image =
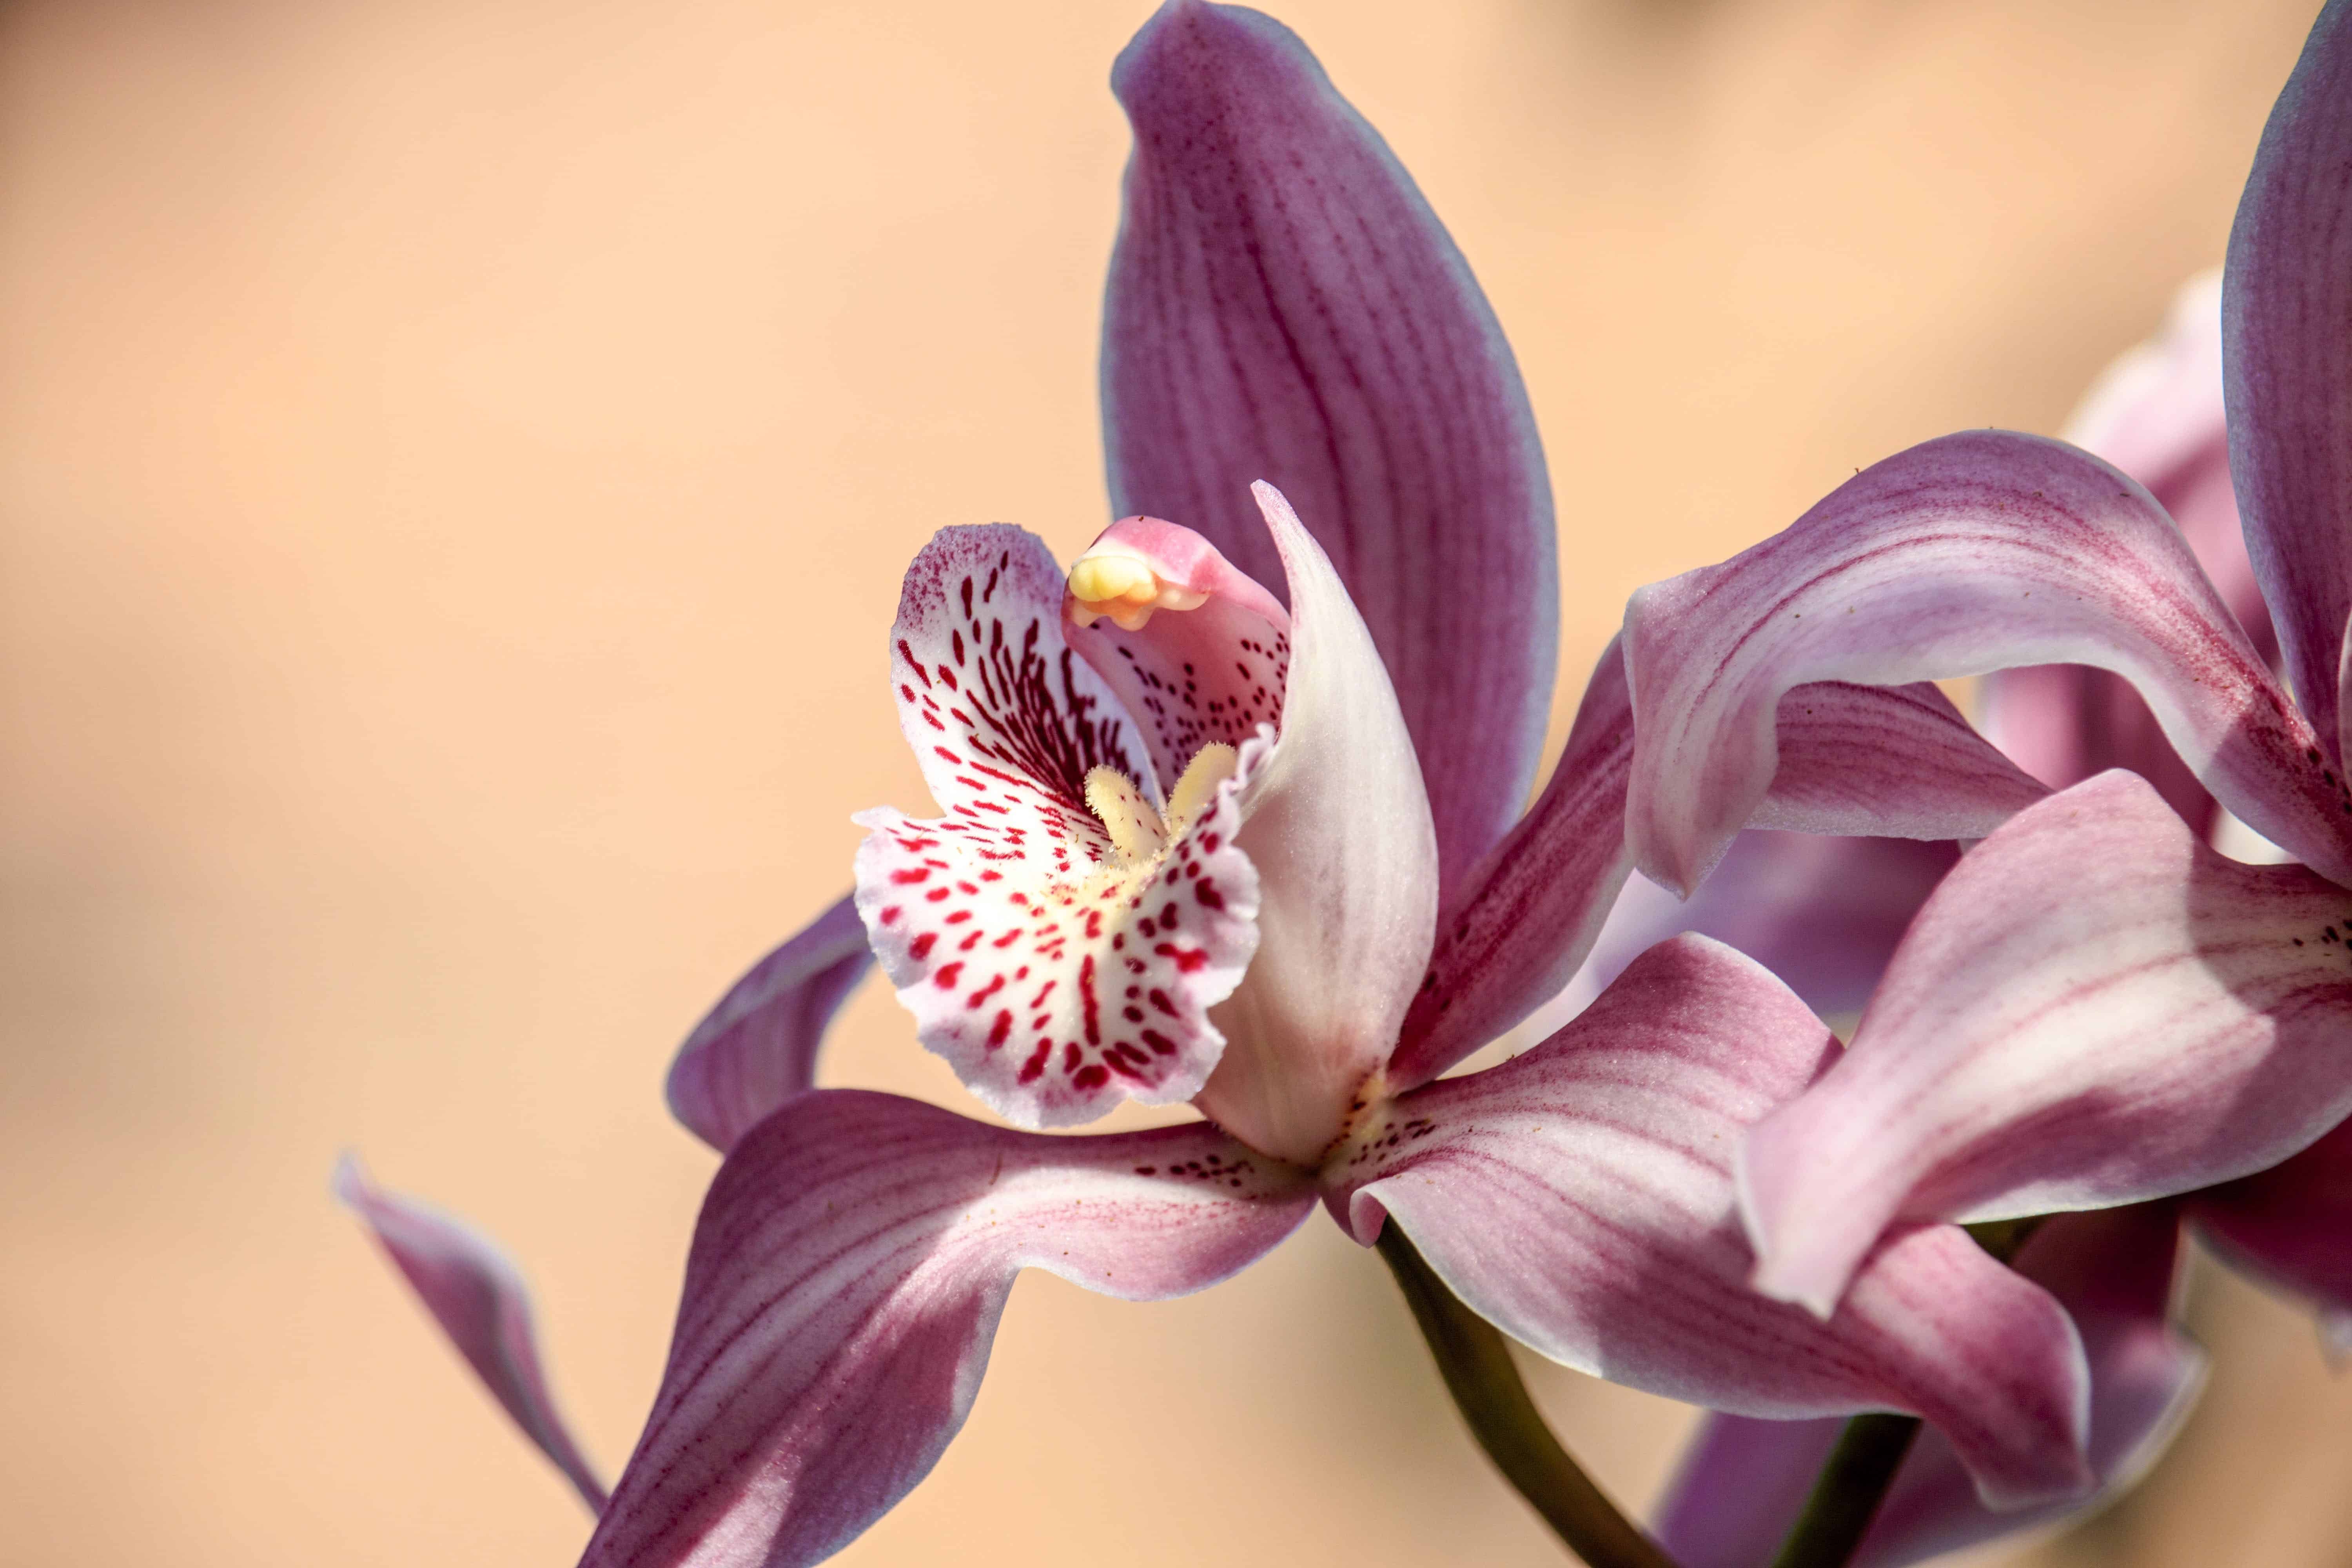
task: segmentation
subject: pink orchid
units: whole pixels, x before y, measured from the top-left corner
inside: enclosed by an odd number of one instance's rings
[[[2189,773],[2227,810],[2302,863],[2243,865],[2207,847],[2195,797],[2118,770],[2097,773],[2027,809],[1959,860],[1910,925],[1840,1063],[1752,1132],[1741,1155],[1741,1197],[1765,1291],[1829,1311],[1887,1226],[2106,1207],[2185,1193],[2206,1232],[2259,1271],[2328,1304],[2342,1304],[2352,1277],[2344,1215],[2352,1149],[2337,1128],[2352,1107],[2352,793],[2343,780],[2342,668],[2352,575],[2343,517],[2352,481],[2352,37],[2345,0],[2331,0],[2273,113],[2238,215],[2224,279],[2222,356],[2231,468],[2250,559],[2298,706],[2157,499],[2111,466],[2061,444],[1991,431],[1930,441],[1861,474],[1782,534],[1729,562],[1643,591],[1629,609],[1626,641],[1641,725],[1628,826],[1645,870],[1689,888],[1738,831],[1741,802],[1770,787],[1777,692],[1822,678],[1892,683],[2062,662],[2109,670],[2132,684]]]
[[[1255,12],[1171,0],[1122,54],[1112,79],[1138,138],[1106,308],[1103,395],[1117,522],[1066,574],[1035,539],[1008,526],[949,528],[916,557],[888,641],[892,692],[940,815],[867,812],[855,896],[757,966],[688,1039],[669,1078],[672,1108],[725,1155],[698,1220],[667,1371],[646,1426],[586,1550],[587,1564],[805,1564],[838,1550],[922,1479],[969,1412],[1013,1278],[1031,1266],[1129,1300],[1198,1290],[1265,1254],[1320,1205],[1366,1246],[1391,1221],[1464,1303],[1538,1352],[1600,1375],[1724,1408],[1783,1418],[1895,1406],[1935,1421],[1987,1500],[2023,1507],[2084,1489],[2083,1345],[2059,1302],[1944,1225],[1892,1233],[1872,1248],[1841,1309],[1825,1320],[1752,1293],[1729,1157],[1746,1129],[1814,1080],[1836,1042],[1760,965],[1696,935],[1659,945],[1567,1028],[1502,1068],[1439,1079],[1565,984],[1623,880],[1632,707],[1615,649],[1603,658],[1550,782],[1527,813],[1554,669],[1554,544],[1543,458],[1510,353],[1465,264],[1402,169],[1290,33]],[[1827,684],[1789,694],[1789,763],[1756,819],[1834,833],[1885,821],[1927,839],[1985,833],[2040,793],[1932,689]],[[1127,1100],[1193,1103],[1208,1120],[1140,1133],[1071,1136],[1005,1128],[889,1095],[812,1087],[817,1038],[871,947],[931,1047],[985,1103],[1025,1129],[1076,1125]],[[561,1431],[534,1366],[480,1338],[521,1320],[509,1269],[453,1229],[426,1237],[467,1281],[426,1299],[533,1437]],[[419,1240],[378,1230],[405,1270]]]

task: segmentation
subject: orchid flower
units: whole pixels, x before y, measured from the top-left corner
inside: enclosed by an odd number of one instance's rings
[[[2352,489],[2352,7],[2330,0],[2271,117],[2239,211],[2224,275],[2222,362],[2231,468],[2251,562],[2295,700],[2156,498],[2114,468],[2068,446],[1994,431],[1944,437],[1865,470],[1777,537],[1722,564],[1643,591],[1629,608],[1626,644],[1641,726],[1627,826],[1645,870],[1675,888],[1695,885],[1774,776],[1776,693],[1822,678],[1890,683],[2063,662],[2109,670],[2133,685],[2187,771],[2220,805],[2300,863],[2245,865],[2216,852],[2155,783],[2117,770],[2099,773],[2029,807],[1959,860],[1910,925],[1841,1061],[1805,1094],[1758,1125],[1740,1156],[1741,1199],[1766,1292],[1828,1312],[1887,1227],[2105,1207],[2197,1191],[2191,1210],[2224,1248],[2270,1277],[2337,1308],[2352,1280],[2342,1208],[2352,1150],[2336,1129],[2351,1109],[2352,792],[2343,778],[2343,657],[2352,584],[2344,510]]]
[[[1566,1029],[1500,1068],[1439,1078],[1558,991],[1580,961],[1630,866],[1622,827],[1633,710],[1616,648],[1603,656],[1548,786],[1527,812],[1554,669],[1554,541],[1543,458],[1511,353],[1465,264],[1403,170],[1291,33],[1253,11],[1171,0],[1121,55],[1112,80],[1137,133],[1106,307],[1103,393],[1116,522],[1066,573],[1036,539],[1006,525],[946,529],[915,558],[887,640],[891,693],[940,814],[866,813],[855,896],[756,967],[690,1037],[670,1074],[672,1108],[725,1155],[698,1221],[663,1387],[583,1559],[589,1565],[811,1563],[841,1548],[922,1479],[969,1413],[1013,1277],[1031,1266],[1127,1300],[1198,1290],[1263,1256],[1320,1205],[1365,1246],[1393,1226],[1467,1307],[1544,1355],[1618,1381],[1730,1410],[1784,1418],[1896,1407],[1937,1424],[1979,1496],[2008,1508],[2076,1495],[2086,1486],[2083,1344],[2059,1301],[1945,1225],[1887,1235],[1826,1320],[1753,1293],[1729,1161],[1746,1129],[1812,1082],[1839,1047],[1825,1026],[1764,968],[1700,936],[1661,943]],[[1932,689],[1823,684],[1789,693],[1790,765],[1751,816],[1832,833],[1887,820],[1927,839],[1985,833],[2040,794]],[[921,1039],[1012,1129],[890,1095],[813,1088],[816,1037],[871,948]],[[1137,1133],[1054,1135],[1128,1101],[1192,1104],[1205,1120]],[[535,1438],[552,1429],[534,1375],[499,1390]]]
[[[1894,1568],[2075,1515],[2135,1483],[2184,1420],[2203,1385],[2205,1353],[2170,1323],[2182,1205],[2168,1200],[2048,1224],[2032,1236],[2015,1266],[2054,1291],[2082,1329],[2091,1372],[2090,1459],[2100,1483],[2093,1498],[2002,1514],[1985,1509],[1963,1482],[1948,1443],[1931,1432],[1916,1444],[1853,1561],[1865,1568]],[[1958,845],[1744,831],[1693,898],[1679,902],[1643,878],[1629,882],[1574,987],[1554,1008],[1585,1003],[1639,952],[1675,931],[1696,931],[1722,940],[1768,965],[1825,1018],[1859,1015],[1914,914],[1958,858]],[[2164,505],[2259,648],[2271,643],[2270,626],[2245,552],[2231,486],[2222,396],[2220,279],[2211,273],[2180,289],[2163,335],[2121,358],[2091,390],[2066,437],[2132,475]],[[1684,1568],[1746,1568],[1769,1560],[1796,1518],[1842,1425],[1834,1420],[1774,1422],[1717,1413],[1700,1426],[1657,1515],[1659,1538]],[[2173,752],[2131,686],[2105,671],[2074,665],[2004,669],[1987,678],[1982,694],[1990,737],[2046,784],[2063,789],[2111,766],[2131,767],[2209,840],[2228,821]],[[2193,1202],[2189,1212],[2209,1227],[2235,1215],[2246,1196],[2228,1185]],[[2310,1190],[2300,1211],[2313,1220],[2352,1221],[2352,1210],[2323,1216],[2326,1189]]]

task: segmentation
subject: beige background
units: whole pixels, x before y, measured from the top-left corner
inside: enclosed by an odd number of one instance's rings
[[[1105,520],[1091,384],[1098,289],[1125,138],[1104,74],[1143,5],[963,0],[22,0],[0,15],[0,1488],[11,1563],[568,1563],[584,1519],[441,1348],[325,1190],[339,1149],[505,1237],[538,1282],[560,1384],[601,1461],[617,1466],[652,1390],[707,1153],[665,1120],[656,1086],[672,1043],[736,971],[845,884],[854,808],[924,803],[883,689],[882,639],[904,561],[941,523],[1016,520],[1069,552]],[[1480,272],[1519,350],[1559,486],[1568,703],[1629,590],[1775,530],[1854,467],[1955,426],[2053,427],[2101,363],[2155,323],[2175,282],[2217,259],[2255,132],[2314,9],[2312,0],[1297,0],[1285,11],[1415,171]],[[1034,1278],[1017,1290],[975,1418],[934,1477],[844,1562],[1542,1563],[1559,1559],[1456,1433],[1378,1266],[1321,1222],[1244,1280],[1187,1302],[1130,1308]],[[2196,1308],[2223,1362],[2213,1395],[2154,1491],[2069,1549],[2073,1563],[2318,1564],[2352,1545],[2352,1393],[2326,1376],[2298,1314],[2225,1284]],[[1652,1493],[1683,1412],[1552,1371],[1540,1386],[1581,1453],[1627,1499]],[[853,1005],[826,1076],[964,1103],[878,988]]]

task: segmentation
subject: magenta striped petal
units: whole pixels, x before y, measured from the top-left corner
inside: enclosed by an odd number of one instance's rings
[[[1827,1311],[1881,1232],[1895,1220],[1986,1218],[2121,1204],[2190,1190],[2271,1165],[2320,1136],[2352,1110],[2352,895],[2297,866],[2244,866],[2209,850],[2139,778],[2115,771],[2033,806],[1962,858],[1914,921],[1844,1058],[1811,1090],[1757,1127],[1741,1155],[1742,1201],[1762,1259],[1756,1281],[1767,1293]]]
[[[1234,1273],[1291,1232],[1313,1205],[1311,1184],[1201,1123],[1132,1135],[1054,1137],[995,1129],[912,1100],[860,1091],[822,1090],[795,1099],[741,1140],[717,1174],[698,1224],[670,1360],[647,1425],[583,1560],[583,1568],[793,1568],[823,1560],[860,1533],[929,1472],[970,1412],[1013,1279],[1030,1266],[1121,1300],[1159,1300],[1196,1290]]]
[[[1249,502],[1252,481],[1273,481],[1311,521],[1372,632],[1426,772],[1448,887],[1504,834],[1525,801],[1538,762],[1556,658],[1557,571],[1549,481],[1530,411],[1508,345],[1463,258],[1402,167],[1288,29],[1253,10],[1172,0],[1135,37],[1112,73],[1136,136],[1106,300],[1101,381],[1111,493],[1117,511],[1167,518],[1198,530],[1259,582],[1278,583],[1277,563]]]
[[[383,1191],[369,1182],[355,1160],[346,1155],[332,1179],[335,1194],[366,1226],[451,1342],[523,1433],[569,1480],[593,1512],[601,1512],[607,1500],[605,1489],[577,1445],[548,1386],[541,1363],[530,1296],[519,1272],[503,1249],[471,1227],[412,1198]]]
[[[2201,1232],[2232,1262],[2255,1276],[2309,1300],[2332,1320],[2352,1313],[2352,1123],[2346,1123],[2280,1164],[2194,1195],[2189,1212]]]
[[[1778,766],[1747,826],[1816,834],[1870,836],[1929,840],[1981,837],[2049,792],[1973,731],[1947,697],[1929,682],[1881,688],[1834,681],[1804,685],[1782,694],[1777,707]]]
[[[1629,835],[1644,870],[1678,890],[1692,887],[1761,801],[1778,768],[1773,721],[1781,694],[1809,681],[1841,679],[1886,685],[2051,662],[2097,664],[2130,678],[2211,792],[2255,829],[2325,872],[2352,881],[2352,793],[2321,758],[2316,736],[2292,707],[2196,564],[2176,528],[2142,489],[2106,465],[2061,444],[2004,432],[1969,432],[1916,447],[1856,476],[1784,532],[1725,563],[1641,590],[1628,607],[1626,643],[1639,735],[1629,796]]]
[[[737,982],[690,1034],[671,1064],[666,1085],[667,1101],[677,1121],[721,1152],[783,1101],[814,1087],[817,1054],[831,1017],[871,966],[871,954],[853,896],[846,896],[762,959]]]
[[[2278,628],[2289,678],[2332,757],[2338,756],[2338,664],[2347,616],[2352,609],[2352,6],[2332,0],[2318,19],[2263,135],[2232,231],[2225,276],[2224,336],[2231,455],[2251,556]]]
[[[1350,1108],[1389,1054],[1431,953],[1438,897],[1436,841],[1413,748],[1372,640],[1328,560],[1276,490],[1260,484],[1257,495],[1281,555],[1290,592],[1292,650],[1279,735],[1261,767],[1239,788],[1239,849],[1258,870],[1259,945],[1242,985],[1212,1016],[1228,1038],[1225,1052],[1196,1101],[1203,1111],[1248,1144],[1308,1164],[1340,1133]]]
[[[1918,1438],[1853,1561],[1854,1568],[1900,1568],[2048,1524],[2097,1506],[2137,1482],[2167,1446],[2202,1388],[2205,1353],[2168,1323],[2179,1229],[2173,1205],[2167,1204],[2062,1216],[2042,1227],[2018,1258],[2018,1271],[2052,1290],[2078,1324],[2091,1373],[2090,1462],[2099,1480],[2088,1498],[2000,1513],[1984,1507],[1949,1443],[1932,1428]],[[1756,1568],[1772,1559],[1843,1427],[1835,1418],[1780,1422],[1717,1414],[1702,1425],[1660,1507],[1656,1533],[1681,1568]]]
[[[1781,1417],[1893,1406],[1919,1412],[1948,1432],[1990,1499],[2016,1506],[2079,1492],[2090,1480],[2082,1456],[2085,1371],[2076,1334],[2054,1300],[1991,1260],[1956,1227],[1915,1227],[1876,1249],[1838,1314],[1826,1323],[1746,1288],[1752,1259],[1735,1207],[1730,1159],[1747,1125],[1806,1086],[1836,1043],[1801,1002],[1752,962],[1706,938],[1684,935],[1651,950],[1580,1017],[1543,1045],[1492,1070],[1429,1085],[1389,1104],[1325,1175],[1359,1240],[1374,1240],[1384,1216],[1404,1226],[1433,1267],[1474,1310],[1542,1353],[1616,1382],[1723,1408]]]

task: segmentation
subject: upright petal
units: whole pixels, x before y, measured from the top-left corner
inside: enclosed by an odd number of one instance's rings
[[[2134,482],[2088,455],[2053,442],[2004,432],[1967,432],[1916,447],[1856,476],[1780,534],[1724,563],[1640,590],[1628,607],[1626,642],[1638,733],[1628,830],[1643,868],[1665,885],[1687,891],[1756,809],[1777,771],[1774,716],[1782,692],[1808,681],[1843,679],[1885,686],[2043,662],[2094,664],[2130,679],[2209,789],[2252,826],[2325,873],[2352,881],[2352,792],[2323,760],[2315,733],[2286,700],[2159,507]]]
[[[2189,1212],[2199,1228],[2234,1265],[2314,1304],[2333,1326],[2352,1322],[2352,1123],[2346,1123],[2277,1165],[2199,1194],[2189,1201]]]
[[[871,966],[871,952],[852,895],[845,897],[751,968],[697,1026],[673,1059],[666,1083],[667,1101],[678,1121],[722,1153],[753,1125],[791,1097],[813,1089],[818,1047],[833,1015]]]
[[[2337,677],[2347,615],[2352,615],[2352,5],[2332,0],[2322,12],[2265,128],[2233,226],[2225,273],[2224,358],[2232,466],[2252,561],[2276,624],[2290,680],[2332,758],[2339,758]]]
[[[1549,485],[1531,413],[1508,347],[1465,260],[1404,170],[1288,29],[1249,9],[1170,0],[1120,56],[1112,80],[1136,134],[1107,294],[1101,384],[1114,509],[1173,519],[1201,531],[1251,575],[1272,584],[1277,562],[1245,500],[1252,480],[1275,482],[1313,520],[1386,665],[1425,768],[1449,886],[1502,835],[1525,804],[1539,756],[1556,659],[1557,574]]]
[[[1845,1055],[1811,1090],[1757,1126],[1741,1156],[1743,1204],[1762,1259],[1756,1282],[1767,1293],[1826,1311],[1885,1227],[1900,1221],[2000,1217],[2122,1204],[2191,1190],[2270,1165],[2310,1142],[2352,1110],[2352,895],[2297,866],[2244,866],[2209,850],[2142,781],[2116,771],[2033,806],[1962,858],[1913,921]]]
[[[2206,1355],[2168,1321],[2179,1234],[2174,1206],[2168,1204],[2062,1216],[2042,1226],[2017,1260],[2019,1272],[2051,1289],[2078,1324],[2091,1373],[2089,1458],[2099,1482],[2091,1497],[2003,1513],[1984,1508],[1948,1442],[1932,1428],[1917,1439],[1853,1560],[1856,1568],[1899,1568],[2047,1524],[2100,1505],[2133,1485],[2165,1448],[2202,1387]],[[1835,1418],[1780,1422],[1717,1414],[1702,1424],[1659,1510],[1658,1536],[1682,1568],[1757,1568],[1769,1562],[1794,1522],[1843,1424]]]
[[[551,1394],[541,1364],[529,1292],[513,1263],[499,1246],[464,1224],[417,1201],[375,1187],[348,1155],[334,1173],[335,1194],[361,1218],[455,1347],[524,1434],[570,1481],[593,1513],[603,1511],[608,1496],[600,1479],[582,1453]]]
[[[1255,489],[1287,571],[1294,644],[1278,739],[1262,767],[1240,788],[1240,845],[1260,877],[1259,946],[1245,981],[1214,1015],[1230,1043],[1198,1101],[1203,1111],[1249,1143],[1280,1157],[1309,1163],[1338,1136],[1360,1089],[1388,1058],[1431,952],[1438,896],[1437,847],[1414,751],[1375,647],[1330,563],[1277,491],[1265,484]]]
[[[1013,527],[991,526],[943,530],[910,566],[892,637],[893,680],[903,726],[944,816],[922,823],[882,808],[856,818],[871,831],[856,856],[857,905],[873,948],[928,1047],[945,1058],[970,1089],[1002,1114],[1028,1125],[1066,1125],[1097,1118],[1125,1098],[1166,1104],[1195,1094],[1224,1047],[1207,1009],[1232,993],[1256,946],[1257,875],[1237,844],[1235,795],[1265,747],[1254,740],[1171,839],[1149,803],[1161,798],[1142,740],[1108,683],[1063,641],[1064,574],[1040,541]]]
[[[646,1426],[583,1559],[583,1568],[798,1568],[844,1547],[922,1479],[961,1426],[978,1391],[997,1323],[1016,1273],[1032,1266],[1121,1300],[1157,1300],[1197,1290],[1238,1270],[1286,1237],[1313,1205],[1311,1184],[1200,1123],[1133,1135],[1057,1138],[995,1129],[909,1100],[833,1089],[798,1097],[743,1138],[718,1173],[698,1220],[669,1362]]]
[[[1740,1413],[1784,1417],[1889,1407],[1918,1412],[1945,1430],[1995,1507],[2078,1494],[2090,1479],[2083,1462],[2084,1370],[2076,1334],[2054,1300],[1990,1259],[1956,1227],[1912,1228],[1877,1249],[1840,1311],[1826,1323],[1746,1288],[1752,1259],[1735,1207],[1730,1158],[1745,1128],[1811,1081],[1836,1042],[1800,1001],[1754,963],[1706,938],[1685,935],[1651,950],[1581,1016],[1540,1047],[1488,1071],[1431,1084],[1396,1100],[1363,1128],[1324,1175],[1359,1241],[1374,1240],[1384,1217],[1403,1225],[1433,1268],[1474,1310],[1542,1353],[1613,1381]]]

